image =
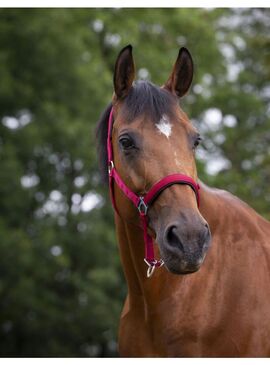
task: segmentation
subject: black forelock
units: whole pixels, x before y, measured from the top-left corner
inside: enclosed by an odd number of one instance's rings
[[[136,81],[126,97],[123,101],[121,113],[125,116],[125,120],[129,123],[141,115],[145,115],[154,123],[161,119],[164,114],[171,116],[174,110],[174,106],[177,102],[177,98],[173,96],[170,92],[155,85],[147,81]],[[97,147],[100,167],[102,179],[105,183],[108,179],[108,173],[107,166],[108,162],[107,149],[107,142],[108,124],[109,116],[112,105],[112,103],[110,103],[103,112],[96,127]]]
[[[134,85],[125,99],[123,105],[123,112],[128,120],[127,121],[129,122],[142,115],[146,115],[151,121],[155,123],[160,120],[163,114],[171,115],[174,109],[173,105],[177,100],[170,92],[155,85],[150,82],[144,81],[137,81]]]

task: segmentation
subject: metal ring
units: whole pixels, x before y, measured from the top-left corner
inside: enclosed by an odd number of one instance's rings
[[[140,197],[140,201],[137,207],[138,210],[140,214],[142,214],[147,215],[148,207],[144,201],[144,198],[142,197]]]
[[[164,264],[164,262],[161,258],[159,261],[160,266],[159,264],[159,267],[162,267]]]
[[[110,162],[109,160],[108,167],[108,172],[110,176],[112,169],[113,171],[114,165],[114,164],[112,160]]]
[[[156,266],[154,264],[153,266],[149,266],[147,270],[147,278],[150,278],[153,274],[155,270]]]
[[[144,262],[146,263],[148,267],[147,272],[147,278],[151,277],[153,274],[155,270],[156,266],[157,260],[155,260],[151,263],[150,264],[146,258],[144,258]]]

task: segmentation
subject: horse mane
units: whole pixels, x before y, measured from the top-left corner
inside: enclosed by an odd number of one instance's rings
[[[136,118],[143,114],[147,116],[153,123],[157,123],[161,119],[164,114],[172,117],[174,109],[173,107],[177,102],[177,98],[167,91],[147,81],[136,81],[123,102],[122,111],[126,121],[130,123]],[[107,144],[108,122],[110,111],[112,107],[112,102],[105,109],[101,115],[96,128],[97,150],[98,151],[99,163],[102,180],[105,184],[108,180],[108,167]]]

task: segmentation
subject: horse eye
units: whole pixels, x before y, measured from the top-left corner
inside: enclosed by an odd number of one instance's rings
[[[121,146],[124,150],[127,150],[133,148],[134,146],[133,140],[129,137],[125,136],[126,137],[120,137],[119,142]]]
[[[194,144],[194,148],[193,146],[194,150],[200,143],[202,139],[200,136],[198,136],[195,141]]]

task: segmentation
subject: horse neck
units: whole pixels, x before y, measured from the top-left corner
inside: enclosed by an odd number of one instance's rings
[[[143,295],[143,291],[146,274],[146,265],[143,260],[144,256],[144,247],[143,232],[141,228],[130,223],[121,218],[118,214],[115,214],[115,220],[121,259],[129,293],[140,296]]]

